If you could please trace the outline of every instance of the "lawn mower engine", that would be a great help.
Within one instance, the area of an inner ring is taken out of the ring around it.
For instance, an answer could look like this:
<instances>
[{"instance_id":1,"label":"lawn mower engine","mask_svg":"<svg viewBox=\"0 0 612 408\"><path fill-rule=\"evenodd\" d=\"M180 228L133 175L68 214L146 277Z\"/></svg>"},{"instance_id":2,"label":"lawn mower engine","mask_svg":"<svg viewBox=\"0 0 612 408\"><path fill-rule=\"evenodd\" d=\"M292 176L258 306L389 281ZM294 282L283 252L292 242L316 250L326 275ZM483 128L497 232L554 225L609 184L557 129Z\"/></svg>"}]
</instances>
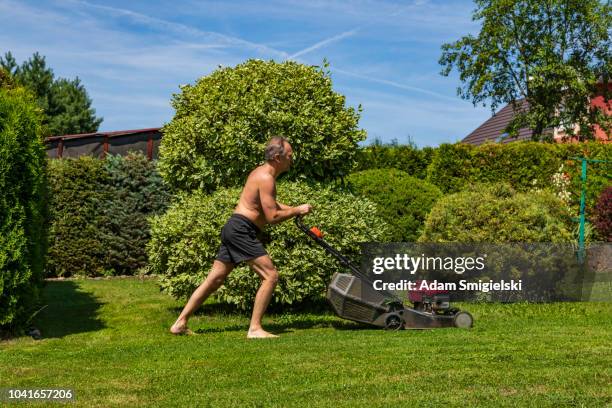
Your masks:
<instances>
[{"instance_id":1,"label":"lawn mower engine","mask_svg":"<svg viewBox=\"0 0 612 408\"><path fill-rule=\"evenodd\" d=\"M414 309L430 313L445 314L454 314L459 310L455 308L451 308L450 303L450 296L448 291L442 290L411 290L408 294L408 299L413 305ZM416 286L420 287L422 281L416 281Z\"/></svg>"}]
</instances>

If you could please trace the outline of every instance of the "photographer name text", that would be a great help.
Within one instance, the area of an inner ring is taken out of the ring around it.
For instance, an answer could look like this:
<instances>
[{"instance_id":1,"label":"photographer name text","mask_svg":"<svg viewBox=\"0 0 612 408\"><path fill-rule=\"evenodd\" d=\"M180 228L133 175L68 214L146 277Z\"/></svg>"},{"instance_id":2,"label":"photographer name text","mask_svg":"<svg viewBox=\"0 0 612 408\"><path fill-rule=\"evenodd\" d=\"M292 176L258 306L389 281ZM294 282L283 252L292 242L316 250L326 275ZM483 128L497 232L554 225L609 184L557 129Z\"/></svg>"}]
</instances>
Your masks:
<instances>
[{"instance_id":1,"label":"photographer name text","mask_svg":"<svg viewBox=\"0 0 612 408\"><path fill-rule=\"evenodd\" d=\"M381 280L375 280L373 283L373 288L378 291L429 291L433 290L456 291L478 291L482 292L499 291L521 291L522 287L522 280L517 281L513 280L506 281L506 280L495 281L491 280L487 281L479 280L476 282L470 282L466 280L462 280L458 282L443 282L435 280L428 281L424 280L413 281L409 280L403 280L396 282L385 282Z\"/></svg>"}]
</instances>

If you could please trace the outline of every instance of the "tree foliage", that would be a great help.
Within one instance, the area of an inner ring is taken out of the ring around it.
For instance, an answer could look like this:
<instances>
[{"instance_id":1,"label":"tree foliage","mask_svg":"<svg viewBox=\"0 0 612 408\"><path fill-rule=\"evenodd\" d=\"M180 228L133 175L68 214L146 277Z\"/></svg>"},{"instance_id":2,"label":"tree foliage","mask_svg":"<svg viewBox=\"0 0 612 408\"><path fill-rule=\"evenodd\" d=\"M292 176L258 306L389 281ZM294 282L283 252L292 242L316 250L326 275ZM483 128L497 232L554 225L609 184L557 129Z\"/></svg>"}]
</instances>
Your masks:
<instances>
[{"instance_id":1,"label":"tree foliage","mask_svg":"<svg viewBox=\"0 0 612 408\"><path fill-rule=\"evenodd\" d=\"M612 118L589 103L590 97L602 91L597 81L603 81L603 90L608 100L608 81L612 66L612 45L611 40L612 8L609 2L603 3L597 0L475 0L477 5L472 18L482 23L478 36L467 35L455 42L443 45L440 63L443 67L442 74L447 75L456 68L464 85L457 90L461 97L472 101L476 105L490 101L492 111L502 104L511 103L517 113L505 131L515 137L520 128L528 127L532 129L534 139L543 139L545 128L562 127L569 134L574 134L574 125L579 124L578 136L582 139L592 138L596 123L609 132L612 128Z\"/></svg>"},{"instance_id":2,"label":"tree foliage","mask_svg":"<svg viewBox=\"0 0 612 408\"><path fill-rule=\"evenodd\" d=\"M42 279L46 246L46 235L47 199L45 153L41 133L41 115L31 94L21 87L12 88L0 86L0 333L5 329L14 329L23 324L37 301Z\"/></svg>"},{"instance_id":3,"label":"tree foliage","mask_svg":"<svg viewBox=\"0 0 612 408\"><path fill-rule=\"evenodd\" d=\"M9 89L15 88L16 86L15 81L11 74L10 75L9 71L1 67L0 68L0 88Z\"/></svg>"},{"instance_id":4,"label":"tree foliage","mask_svg":"<svg viewBox=\"0 0 612 408\"><path fill-rule=\"evenodd\" d=\"M95 116L95 109L91 108L92 102L78 77L74 79L56 78L51 68L47 66L45 57L37 53L19 66L11 53L7 52L4 57L0 57L0 67L9 72L17 83L29 89L36 96L37 104L45 113L45 117L43 121L44 131L47 135L57 135L96 132L103 119Z\"/></svg>"},{"instance_id":5,"label":"tree foliage","mask_svg":"<svg viewBox=\"0 0 612 408\"><path fill-rule=\"evenodd\" d=\"M107 249L109 266L115 274L132 274L140 268L145 267L147 260L145 248L150 238L150 229L148 218L153 215L164 213L170 200L170 195L167 187L157 171L156 161L149 160L143 154L131 152L127 156L109 155L104 159L104 167L109 176L109 184L107 188L111 191L111 200L105 204L104 212L108 215L109 222L104 226L111 238Z\"/></svg>"},{"instance_id":6,"label":"tree foliage","mask_svg":"<svg viewBox=\"0 0 612 408\"><path fill-rule=\"evenodd\" d=\"M249 172L263 160L264 145L271 136L279 134L288 137L296 154L293 169L283 177L290 179L303 177L314 180L332 179L348 174L354 165L358 142L365 139L365 132L358 129L359 111L345 105L345 97L333 91L329 74L324 68L305 65L290 61L279 63L272 61L250 60L235 67L221 68L209 75L201 78L193 85L182 86L182 93L174 95L172 104L176 111L174 118L163 129L164 137L161 142L159 170L167 182L176 189L189 191L199 189L211 191L220 186L233 186L241 184Z\"/></svg>"}]
</instances>

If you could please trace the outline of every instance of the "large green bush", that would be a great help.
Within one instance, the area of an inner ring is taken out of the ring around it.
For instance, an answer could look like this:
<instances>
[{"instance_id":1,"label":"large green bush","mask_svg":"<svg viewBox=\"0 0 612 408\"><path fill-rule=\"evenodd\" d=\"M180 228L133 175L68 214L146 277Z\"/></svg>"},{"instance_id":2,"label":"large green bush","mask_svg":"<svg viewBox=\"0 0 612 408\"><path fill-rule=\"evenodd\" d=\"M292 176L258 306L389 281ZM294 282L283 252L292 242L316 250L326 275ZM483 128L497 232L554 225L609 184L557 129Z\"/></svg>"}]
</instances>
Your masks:
<instances>
[{"instance_id":1,"label":"large green bush","mask_svg":"<svg viewBox=\"0 0 612 408\"><path fill-rule=\"evenodd\" d=\"M25 321L26 315L37 302L39 289L42 279L46 246L46 179L45 152L41 132L41 112L37 109L33 97L22 88L11 89L0 87L0 331L18 329Z\"/></svg>"},{"instance_id":2,"label":"large green bush","mask_svg":"<svg viewBox=\"0 0 612 408\"><path fill-rule=\"evenodd\" d=\"M474 242L498 243L519 242L569 242L573 239L568 227L570 221L566 209L562 201L548 191L530 192L517 192L507 184L478 184L464 191L443 197L434 206L426 220L423 233L419 239L420 242L459 242L463 243Z\"/></svg>"},{"instance_id":3,"label":"large green bush","mask_svg":"<svg viewBox=\"0 0 612 408\"><path fill-rule=\"evenodd\" d=\"M164 211L169 199L168 189L156 170L155 162L147 160L142 154L132 153L126 156L109 156L104 160L83 156L77 159L50 160L51 204L51 230L47 272L51 276L87 275L91 276L125 274L131 274L146 264L145 245L149 238L149 228L147 217Z\"/></svg>"},{"instance_id":4,"label":"large green bush","mask_svg":"<svg viewBox=\"0 0 612 408\"><path fill-rule=\"evenodd\" d=\"M354 165L357 143L365 139L365 132L358 129L359 112L351 107L345 107L345 97L333 91L329 73L323 68L307 66L291 61L280 63L272 61L250 60L235 67L220 69L190 85L182 86L181 92L173 96L172 104L176 112L172 121L164 126L160 152L160 173L171 186L179 190L204 190L210 192L220 186L236 186L241 184L249 172L263 160L264 145L271 136L280 134L289 137L295 153L296 162L285 179L301 177L311 180L333 179L348 174Z\"/></svg>"},{"instance_id":5,"label":"large green bush","mask_svg":"<svg viewBox=\"0 0 612 408\"><path fill-rule=\"evenodd\" d=\"M152 238L148 245L149 267L151 272L162 275L160 281L163 290L178 298L187 298L208 273L220 245L220 230L233 211L239 196L240 188L219 189L210 196L199 192L184 196L170 207L164 215L152 218ZM290 205L312 203L315 212L305 218L306 223L319 226L326 236L328 242L350 257L356 258L359 252L359 242L388 240L390 231L384 221L378 217L376 205L367 199L356 197L349 193L322 186L310 186L301 182L285 182L278 185L278 201ZM290 221L267 227L269 242L267 249L280 274L279 282L272 300L273 304L293 304L314 299L319 300L324 296L325 288L333 273L344 270L339 263L313 242ZM259 278L244 265L233 271L223 287L215 295L221 302L235 305L242 309L250 307L259 284Z\"/></svg>"},{"instance_id":6,"label":"large green bush","mask_svg":"<svg viewBox=\"0 0 612 408\"><path fill-rule=\"evenodd\" d=\"M444 279L457 281L461 279L476 280L522 280L523 286L522 291L516 293L508 292L491 292L478 294L481 299L515 300L528 299L541 301L567 299L580 299L580 289L573 283L580 272L576 260L567 206L550 191L517 192L506 183L491 184L476 184L461 192L442 197L432 209L426 221L424 231L418 241L437 244L430 247L441 256L463 257L477 255L486 257L485 268L482 272L474 271L465 276L452 273L444 275Z\"/></svg>"},{"instance_id":7,"label":"large green bush","mask_svg":"<svg viewBox=\"0 0 612 408\"><path fill-rule=\"evenodd\" d=\"M356 193L372 200L378 205L379 213L393 228L392 240L398 242L412 242L418 240L425 218L436 201L441 195L440 190L435 186L425 181L412 177L407 173L396 169L372 169L351 174L348 179L351 187Z\"/></svg>"}]
</instances>

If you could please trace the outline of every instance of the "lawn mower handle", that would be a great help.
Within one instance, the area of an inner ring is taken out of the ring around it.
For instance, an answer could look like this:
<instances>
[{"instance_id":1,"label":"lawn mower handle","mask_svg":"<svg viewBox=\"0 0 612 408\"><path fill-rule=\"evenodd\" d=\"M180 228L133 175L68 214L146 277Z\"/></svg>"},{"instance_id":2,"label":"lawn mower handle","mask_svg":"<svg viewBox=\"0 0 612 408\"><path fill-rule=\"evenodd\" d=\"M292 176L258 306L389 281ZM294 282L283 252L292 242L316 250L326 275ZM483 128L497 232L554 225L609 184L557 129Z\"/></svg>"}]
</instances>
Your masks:
<instances>
[{"instance_id":1,"label":"lawn mower handle","mask_svg":"<svg viewBox=\"0 0 612 408\"><path fill-rule=\"evenodd\" d=\"M342 265L350 269L357 276L365 280L369 281L368 279L355 264L331 246L321 237L316 234L309 228L303 223L302 216L295 216L295 225L322 247L329 253L338 259Z\"/></svg>"},{"instance_id":2,"label":"lawn mower handle","mask_svg":"<svg viewBox=\"0 0 612 408\"><path fill-rule=\"evenodd\" d=\"M360 268L330 245L319 236L304 224L301 216L295 216L295 225L310 237L318 244L337 259L344 266L350 269L354 275L358 277L363 281L373 287L373 283L366 274L363 273ZM394 294L388 291L381 291L387 296L390 301L398 303L401 305L403 304L402 300Z\"/></svg>"}]
</instances>

